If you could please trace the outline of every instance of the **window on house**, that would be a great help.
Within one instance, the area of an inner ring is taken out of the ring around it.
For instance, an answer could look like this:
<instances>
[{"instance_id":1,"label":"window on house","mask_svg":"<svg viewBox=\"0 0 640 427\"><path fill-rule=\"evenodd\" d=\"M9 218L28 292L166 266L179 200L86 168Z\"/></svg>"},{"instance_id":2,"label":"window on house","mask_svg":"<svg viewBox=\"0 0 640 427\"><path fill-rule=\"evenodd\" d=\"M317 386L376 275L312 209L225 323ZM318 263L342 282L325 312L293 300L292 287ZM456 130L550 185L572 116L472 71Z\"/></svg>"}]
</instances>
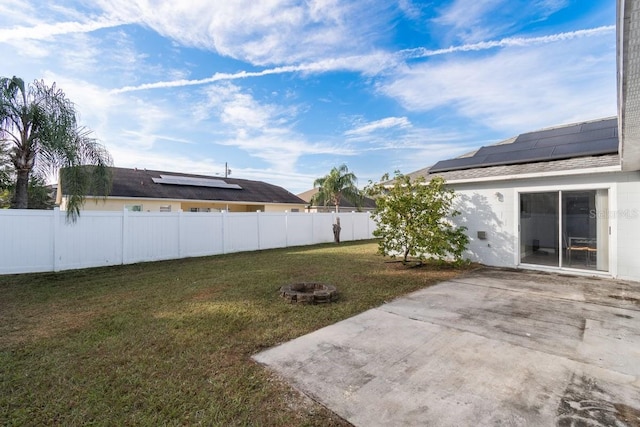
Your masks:
<instances>
[{"instance_id":1,"label":"window on house","mask_svg":"<svg viewBox=\"0 0 640 427\"><path fill-rule=\"evenodd\" d=\"M140 204L127 204L126 206L125 204L125 209L130 212L141 212L142 210L142 205Z\"/></svg>"},{"instance_id":2,"label":"window on house","mask_svg":"<svg viewBox=\"0 0 640 427\"><path fill-rule=\"evenodd\" d=\"M160 208L160 212L171 212L171 205L161 205Z\"/></svg>"}]
</instances>

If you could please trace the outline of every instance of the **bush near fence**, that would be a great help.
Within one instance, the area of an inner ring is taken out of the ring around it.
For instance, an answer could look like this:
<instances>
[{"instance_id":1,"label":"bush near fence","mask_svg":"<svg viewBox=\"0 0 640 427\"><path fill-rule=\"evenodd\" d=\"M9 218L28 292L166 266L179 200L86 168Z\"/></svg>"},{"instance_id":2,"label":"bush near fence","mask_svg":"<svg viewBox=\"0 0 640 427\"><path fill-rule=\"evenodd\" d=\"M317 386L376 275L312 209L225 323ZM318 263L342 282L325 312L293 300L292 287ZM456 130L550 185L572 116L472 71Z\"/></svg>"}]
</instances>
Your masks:
<instances>
[{"instance_id":1,"label":"bush near fence","mask_svg":"<svg viewBox=\"0 0 640 427\"><path fill-rule=\"evenodd\" d=\"M162 260L325 243L333 241L332 225L336 216L340 217L342 241L373 239L375 224L368 213L297 213L277 212L233 213L165 212L84 211L75 223L67 223L66 212L56 209L51 211L25 210L0 210L0 231L2 238L0 249L0 274L54 271Z\"/></svg>"}]
</instances>

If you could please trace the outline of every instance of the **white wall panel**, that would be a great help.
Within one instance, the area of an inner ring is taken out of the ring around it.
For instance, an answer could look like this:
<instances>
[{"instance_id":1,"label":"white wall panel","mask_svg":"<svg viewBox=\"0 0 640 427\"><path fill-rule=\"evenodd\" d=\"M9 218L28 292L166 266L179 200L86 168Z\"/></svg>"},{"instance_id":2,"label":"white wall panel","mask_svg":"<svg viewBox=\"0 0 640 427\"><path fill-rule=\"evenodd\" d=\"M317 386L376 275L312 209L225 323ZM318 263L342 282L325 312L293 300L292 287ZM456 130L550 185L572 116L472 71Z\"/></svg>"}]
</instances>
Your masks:
<instances>
[{"instance_id":1,"label":"white wall panel","mask_svg":"<svg viewBox=\"0 0 640 427\"><path fill-rule=\"evenodd\" d=\"M267 249L283 247L287 247L287 215L283 215L279 213L258 213L259 225L259 235L260 249Z\"/></svg>"},{"instance_id":2,"label":"white wall panel","mask_svg":"<svg viewBox=\"0 0 640 427\"><path fill-rule=\"evenodd\" d=\"M121 264L123 260L122 245L122 237L123 212L82 212L82 220L74 223L66 221L65 212L60 212L57 219L58 225L57 231L54 270L61 270L113 265Z\"/></svg>"},{"instance_id":3,"label":"white wall panel","mask_svg":"<svg viewBox=\"0 0 640 427\"><path fill-rule=\"evenodd\" d=\"M312 226L314 243L329 243L334 241L333 230L332 226L333 226L335 218L335 213L317 213L313 214L312 221Z\"/></svg>"},{"instance_id":4,"label":"white wall panel","mask_svg":"<svg viewBox=\"0 0 640 427\"><path fill-rule=\"evenodd\" d=\"M125 212L124 248L125 258L125 263L132 263L146 261L153 261L179 258L179 213L133 212Z\"/></svg>"},{"instance_id":5,"label":"white wall panel","mask_svg":"<svg viewBox=\"0 0 640 427\"><path fill-rule=\"evenodd\" d=\"M181 232L180 235L180 257L191 257L213 255L224 253L224 240L223 213L196 212L187 212L180 215Z\"/></svg>"},{"instance_id":6,"label":"white wall panel","mask_svg":"<svg viewBox=\"0 0 640 427\"><path fill-rule=\"evenodd\" d=\"M313 235L310 231L312 230L312 214L302 213L291 213L287 215L287 246L297 246L310 245L314 243L313 239Z\"/></svg>"},{"instance_id":7,"label":"white wall panel","mask_svg":"<svg viewBox=\"0 0 640 427\"><path fill-rule=\"evenodd\" d=\"M248 251L259 250L258 217L259 213L223 213L224 218L225 238L225 253Z\"/></svg>"},{"instance_id":8,"label":"white wall panel","mask_svg":"<svg viewBox=\"0 0 640 427\"><path fill-rule=\"evenodd\" d=\"M47 211L47 215L41 215L42 211L22 210L2 210L0 212L0 274L52 271L54 255L54 211Z\"/></svg>"}]
</instances>

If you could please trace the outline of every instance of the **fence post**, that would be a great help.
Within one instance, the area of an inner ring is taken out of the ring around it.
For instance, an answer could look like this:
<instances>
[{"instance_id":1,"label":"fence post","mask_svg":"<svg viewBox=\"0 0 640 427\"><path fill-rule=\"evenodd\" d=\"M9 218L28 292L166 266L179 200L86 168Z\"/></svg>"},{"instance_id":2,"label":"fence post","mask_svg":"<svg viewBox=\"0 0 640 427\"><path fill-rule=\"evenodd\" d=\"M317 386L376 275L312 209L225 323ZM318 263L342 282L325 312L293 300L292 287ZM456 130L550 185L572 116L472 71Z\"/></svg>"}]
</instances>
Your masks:
<instances>
[{"instance_id":1,"label":"fence post","mask_svg":"<svg viewBox=\"0 0 640 427\"><path fill-rule=\"evenodd\" d=\"M178 209L178 214L178 257L183 259L185 251L186 240L184 236L184 220L183 213L182 209Z\"/></svg>"},{"instance_id":2,"label":"fence post","mask_svg":"<svg viewBox=\"0 0 640 427\"><path fill-rule=\"evenodd\" d=\"M356 239L356 213L353 211L351 211L351 241L355 241Z\"/></svg>"},{"instance_id":3,"label":"fence post","mask_svg":"<svg viewBox=\"0 0 640 427\"><path fill-rule=\"evenodd\" d=\"M60 222L59 220L60 216L60 211L59 207L55 207L52 214L53 222L53 263L52 267L54 272L59 272L59 264L58 255L60 252L59 248L61 244L60 239L61 241Z\"/></svg>"},{"instance_id":4,"label":"fence post","mask_svg":"<svg viewBox=\"0 0 640 427\"><path fill-rule=\"evenodd\" d=\"M260 250L262 249L260 232L260 222L261 220L260 215L260 211L256 212L257 230L257 242L258 250Z\"/></svg>"},{"instance_id":5,"label":"fence post","mask_svg":"<svg viewBox=\"0 0 640 427\"><path fill-rule=\"evenodd\" d=\"M228 229L226 210L222 210L221 214L222 216L221 226L222 228L222 238L223 242L222 247L222 252L223 254L227 253L227 227Z\"/></svg>"},{"instance_id":6,"label":"fence post","mask_svg":"<svg viewBox=\"0 0 640 427\"><path fill-rule=\"evenodd\" d=\"M288 217L288 213L286 210L284 214L285 224L285 247L288 247L289 245L288 240L289 242L289 230Z\"/></svg>"},{"instance_id":7,"label":"fence post","mask_svg":"<svg viewBox=\"0 0 640 427\"><path fill-rule=\"evenodd\" d=\"M316 243L315 234L315 213L310 213L311 217L311 238L312 244L314 244Z\"/></svg>"},{"instance_id":8,"label":"fence post","mask_svg":"<svg viewBox=\"0 0 640 427\"><path fill-rule=\"evenodd\" d=\"M124 207L122 213L122 233L121 237L122 257L122 263L123 265L128 263L128 258L129 254L127 254L127 237L129 233L129 213L126 207Z\"/></svg>"}]
</instances>

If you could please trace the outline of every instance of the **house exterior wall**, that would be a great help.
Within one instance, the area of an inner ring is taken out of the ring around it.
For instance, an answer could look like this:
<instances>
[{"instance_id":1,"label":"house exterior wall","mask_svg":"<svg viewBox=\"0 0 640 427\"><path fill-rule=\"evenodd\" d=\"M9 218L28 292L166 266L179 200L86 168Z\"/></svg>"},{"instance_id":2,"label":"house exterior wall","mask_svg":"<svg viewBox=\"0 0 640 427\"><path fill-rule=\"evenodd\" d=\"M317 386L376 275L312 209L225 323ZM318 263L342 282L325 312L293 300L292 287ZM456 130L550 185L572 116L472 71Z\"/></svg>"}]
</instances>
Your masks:
<instances>
[{"instance_id":1,"label":"house exterior wall","mask_svg":"<svg viewBox=\"0 0 640 427\"><path fill-rule=\"evenodd\" d=\"M88 198L83 206L83 210L90 211L122 211L126 205L141 205L144 212L161 212L161 208L170 206L171 212L177 212L181 210L185 212L190 212L193 207L204 211L208 209L213 212L227 211L232 212L255 212L259 211L264 212L296 212L295 209L299 212L304 212L305 208L305 204L272 204L234 203L180 200L158 199L124 198L118 198L110 197L105 200L98 198ZM66 210L66 198L62 198L60 206L61 210Z\"/></svg>"},{"instance_id":2,"label":"house exterior wall","mask_svg":"<svg viewBox=\"0 0 640 427\"><path fill-rule=\"evenodd\" d=\"M617 186L617 207L611 213L611 217L615 219L617 223L617 261L618 277L625 279L640 280L640 264L638 257L640 250L640 172L629 172L620 177Z\"/></svg>"},{"instance_id":3,"label":"house exterior wall","mask_svg":"<svg viewBox=\"0 0 640 427\"><path fill-rule=\"evenodd\" d=\"M520 223L519 193L524 192L594 189L609 189L609 208L608 212L610 231L609 260L609 274L614 277L631 280L640 280L640 264L637 260L637 255L640 251L640 172L614 172L612 173L590 173L579 175L498 181L448 184L456 191L457 197L455 207L462 214L454 219L455 224L467 226L470 242L466 255L470 260L493 266L506 267L516 267L520 266L519 226L527 226ZM479 239L478 231L486 232L486 239Z\"/></svg>"}]
</instances>

